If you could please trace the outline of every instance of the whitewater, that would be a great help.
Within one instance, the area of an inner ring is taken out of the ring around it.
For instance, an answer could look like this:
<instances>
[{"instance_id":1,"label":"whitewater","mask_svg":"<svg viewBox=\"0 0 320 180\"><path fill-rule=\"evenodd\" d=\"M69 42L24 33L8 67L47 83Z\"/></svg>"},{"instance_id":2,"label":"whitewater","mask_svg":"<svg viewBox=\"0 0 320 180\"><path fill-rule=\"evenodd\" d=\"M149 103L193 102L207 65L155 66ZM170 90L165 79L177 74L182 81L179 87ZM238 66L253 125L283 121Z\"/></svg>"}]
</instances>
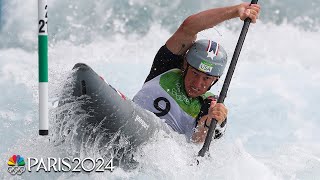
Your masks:
<instances>
[{"instance_id":1,"label":"whitewater","mask_svg":"<svg viewBox=\"0 0 320 180\"><path fill-rule=\"evenodd\" d=\"M222 139L211 143L209 158L199 158L195 157L202 146L186 143L183 135L173 133L171 138L160 132L148 143L139 148L136 157L140 163L136 170L126 171L119 168L112 172L84 174L62 173L26 173L19 177L10 175L7 171L7 160L14 154L19 154L25 157L64 157L64 151L53 144L50 137L38 137L38 71L37 38L37 1L0 0L0 150L0 179L163 179L288 179L314 180L320 178L320 123L319 119L320 83L319 61L320 57L318 47L320 40L319 26L320 2L315 0L307 3L295 0L261 2L262 12L260 20L250 26L225 103L229 110L226 134ZM149 71L155 54L185 18L191 14L208 8L235 4L241 2L237 0L223 2L164 0L153 2L142 0L127 0L115 1L56 0L48 2L49 12L49 83L50 113L54 108L54 104L74 64L80 62L88 64L102 77L128 97L132 98L141 87ZM238 18L221 24L212 29L199 33L198 39L212 38L222 44L231 58L243 23ZM224 82L220 80L211 92L218 94ZM54 128L52 122L54 117L50 116L50 128ZM196 158L201 162L198 166L195 162Z\"/></svg>"}]
</instances>

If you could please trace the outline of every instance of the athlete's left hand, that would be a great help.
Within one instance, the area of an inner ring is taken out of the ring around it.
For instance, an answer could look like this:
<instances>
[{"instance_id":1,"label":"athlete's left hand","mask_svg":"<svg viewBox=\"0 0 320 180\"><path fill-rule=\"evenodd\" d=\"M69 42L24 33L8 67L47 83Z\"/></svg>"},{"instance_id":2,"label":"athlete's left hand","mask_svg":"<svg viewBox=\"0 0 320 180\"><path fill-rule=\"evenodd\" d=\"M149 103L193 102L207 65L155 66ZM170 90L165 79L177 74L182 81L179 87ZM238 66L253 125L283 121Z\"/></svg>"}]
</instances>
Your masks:
<instances>
[{"instance_id":1,"label":"athlete's left hand","mask_svg":"<svg viewBox=\"0 0 320 180\"><path fill-rule=\"evenodd\" d=\"M257 22L255 21L259 18L260 12L260 5L258 4L251 4L250 6L250 3L240 3L242 4L238 5L238 16L239 16L241 20L245 20L248 16L252 21L250 22L255 23Z\"/></svg>"},{"instance_id":2,"label":"athlete's left hand","mask_svg":"<svg viewBox=\"0 0 320 180\"><path fill-rule=\"evenodd\" d=\"M216 103L216 101L212 101L210 107L209 106L208 116L206 124L209 125L210 125L212 118L216 119L218 122L218 124L222 124L225 120L227 116L228 111L226 107L225 108L224 104L220 103Z\"/></svg>"}]
</instances>

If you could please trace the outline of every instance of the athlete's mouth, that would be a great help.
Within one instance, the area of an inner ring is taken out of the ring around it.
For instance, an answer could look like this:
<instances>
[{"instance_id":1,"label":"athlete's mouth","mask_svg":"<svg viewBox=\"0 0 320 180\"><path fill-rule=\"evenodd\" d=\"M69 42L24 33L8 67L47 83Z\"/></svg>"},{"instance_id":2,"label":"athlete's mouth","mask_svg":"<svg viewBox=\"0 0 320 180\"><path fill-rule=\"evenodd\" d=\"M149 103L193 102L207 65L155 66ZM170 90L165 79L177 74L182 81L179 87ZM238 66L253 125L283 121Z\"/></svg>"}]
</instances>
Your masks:
<instances>
[{"instance_id":1,"label":"athlete's mouth","mask_svg":"<svg viewBox=\"0 0 320 180\"><path fill-rule=\"evenodd\" d=\"M199 90L199 89L191 86L191 88L190 89L195 92L198 92Z\"/></svg>"}]
</instances>

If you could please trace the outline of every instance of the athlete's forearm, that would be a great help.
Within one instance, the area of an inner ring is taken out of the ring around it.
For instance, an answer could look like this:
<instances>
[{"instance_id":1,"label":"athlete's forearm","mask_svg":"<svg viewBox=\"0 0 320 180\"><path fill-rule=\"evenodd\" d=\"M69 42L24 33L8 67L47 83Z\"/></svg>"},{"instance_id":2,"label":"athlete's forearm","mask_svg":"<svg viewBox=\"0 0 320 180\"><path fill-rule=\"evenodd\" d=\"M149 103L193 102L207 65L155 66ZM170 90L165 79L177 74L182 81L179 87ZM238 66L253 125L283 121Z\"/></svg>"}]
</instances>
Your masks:
<instances>
[{"instance_id":1,"label":"athlete's forearm","mask_svg":"<svg viewBox=\"0 0 320 180\"><path fill-rule=\"evenodd\" d=\"M192 141L196 143L199 143L204 142L207 132L208 128L207 128L203 126L198 126L195 131L192 137Z\"/></svg>"},{"instance_id":2,"label":"athlete's forearm","mask_svg":"<svg viewBox=\"0 0 320 180\"><path fill-rule=\"evenodd\" d=\"M235 6L224 7L220 8L210 9L190 16L183 22L182 26L187 33L190 33L190 35L195 35L199 32L203 30L211 28L216 25L226 20L234 18L239 16L238 9L239 4Z\"/></svg>"},{"instance_id":3,"label":"athlete's forearm","mask_svg":"<svg viewBox=\"0 0 320 180\"><path fill-rule=\"evenodd\" d=\"M196 143L199 143L204 141L208 130L208 127L205 126L205 121L206 123L207 116L205 116L201 118L195 129L195 131L192 137L192 141Z\"/></svg>"},{"instance_id":4,"label":"athlete's forearm","mask_svg":"<svg viewBox=\"0 0 320 180\"><path fill-rule=\"evenodd\" d=\"M209 129L209 124L205 125L206 119L207 118L206 116L200 119L198 124L193 135L192 136L192 141L196 143L199 143L204 142L205 139L208 131ZM225 120L224 123L216 125L214 139L218 139L222 137L224 135L226 128L226 121L228 120Z\"/></svg>"},{"instance_id":5,"label":"athlete's forearm","mask_svg":"<svg viewBox=\"0 0 320 180\"><path fill-rule=\"evenodd\" d=\"M166 43L167 48L174 54L181 55L185 54L192 44L196 39L197 33L203 30L208 29L226 20L240 16L239 15L238 11L239 5L235 6L226 7L207 10L190 16L186 19L184 21L180 26L176 32L170 37Z\"/></svg>"}]
</instances>

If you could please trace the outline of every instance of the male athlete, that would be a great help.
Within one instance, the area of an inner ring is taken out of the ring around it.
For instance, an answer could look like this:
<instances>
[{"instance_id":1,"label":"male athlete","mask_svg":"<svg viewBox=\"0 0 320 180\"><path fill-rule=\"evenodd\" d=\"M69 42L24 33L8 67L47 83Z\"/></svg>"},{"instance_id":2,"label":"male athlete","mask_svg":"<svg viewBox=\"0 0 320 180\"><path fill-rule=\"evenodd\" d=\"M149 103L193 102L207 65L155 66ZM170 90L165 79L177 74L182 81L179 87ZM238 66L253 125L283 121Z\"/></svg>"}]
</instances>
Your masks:
<instances>
[{"instance_id":1,"label":"male athlete","mask_svg":"<svg viewBox=\"0 0 320 180\"><path fill-rule=\"evenodd\" d=\"M134 102L143 108L149 110L162 119L174 130L185 135L188 141L197 142L203 142L212 119L215 118L218 122L215 131L215 138L220 138L225 132L228 109L221 103L216 103L217 97L208 91L219 79L223 73L227 62L227 55L225 50L219 43L212 40L200 40L196 41L197 33L203 30L208 29L224 21L239 17L242 21L248 17L255 23L260 11L260 5L254 4L242 3L238 5L207 10L190 16L182 23L178 29L159 50L155 57L150 71L141 90L133 98Z\"/></svg>"}]
</instances>

